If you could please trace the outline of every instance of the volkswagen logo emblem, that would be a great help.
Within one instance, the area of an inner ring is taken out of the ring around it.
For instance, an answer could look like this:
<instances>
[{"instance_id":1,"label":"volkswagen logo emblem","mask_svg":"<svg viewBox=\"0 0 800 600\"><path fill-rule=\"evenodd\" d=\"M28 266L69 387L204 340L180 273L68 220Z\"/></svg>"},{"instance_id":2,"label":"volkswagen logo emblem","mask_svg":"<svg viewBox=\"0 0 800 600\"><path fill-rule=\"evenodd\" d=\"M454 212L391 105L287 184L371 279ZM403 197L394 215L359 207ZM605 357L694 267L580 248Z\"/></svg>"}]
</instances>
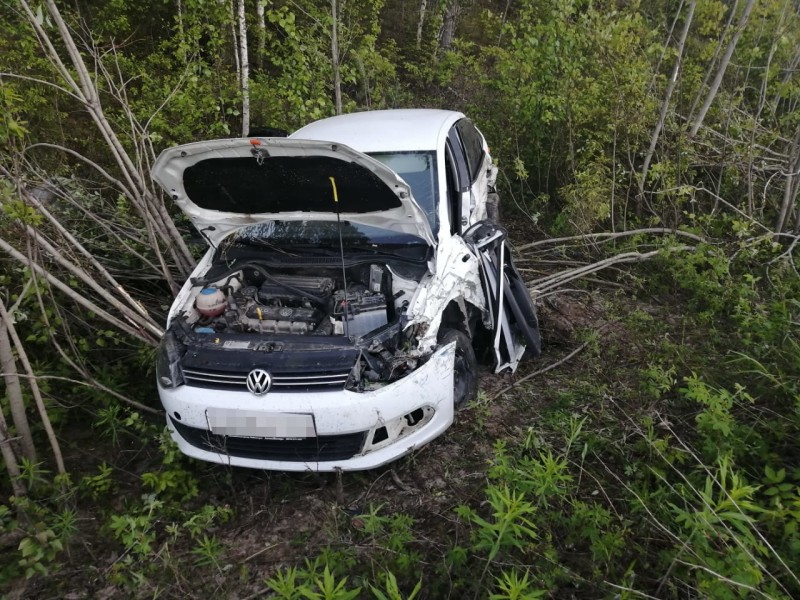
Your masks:
<instances>
[{"instance_id":1,"label":"volkswagen logo emblem","mask_svg":"<svg viewBox=\"0 0 800 600\"><path fill-rule=\"evenodd\" d=\"M263 395L267 393L271 386L272 382L270 374L266 370L258 368L251 371L250 372L247 377L246 382L248 390L255 395Z\"/></svg>"}]
</instances>

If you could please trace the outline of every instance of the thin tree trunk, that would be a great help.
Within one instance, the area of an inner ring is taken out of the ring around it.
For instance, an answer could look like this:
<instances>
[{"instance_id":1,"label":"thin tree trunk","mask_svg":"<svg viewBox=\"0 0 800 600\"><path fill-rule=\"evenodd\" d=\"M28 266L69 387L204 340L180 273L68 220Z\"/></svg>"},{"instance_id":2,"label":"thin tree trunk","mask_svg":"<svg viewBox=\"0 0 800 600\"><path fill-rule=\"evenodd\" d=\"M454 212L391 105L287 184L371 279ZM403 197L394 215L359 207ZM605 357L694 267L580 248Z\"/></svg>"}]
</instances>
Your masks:
<instances>
[{"instance_id":1,"label":"thin tree trunk","mask_svg":"<svg viewBox=\"0 0 800 600\"><path fill-rule=\"evenodd\" d=\"M27 376L32 395L47 435L59 474L64 474L66 471L59 443L56 437L34 373L24 348L1 298L0 299L0 318L5 322L8 333Z\"/></svg>"},{"instance_id":2,"label":"thin tree trunk","mask_svg":"<svg viewBox=\"0 0 800 600\"><path fill-rule=\"evenodd\" d=\"M653 70L653 75L649 82L646 95L650 96L656 84L660 70L662 61L663 61L673 36L673 33L678 22L684 5L684 0L680 0L680 3L677 9L664 43L662 51L656 64Z\"/></svg>"},{"instance_id":3,"label":"thin tree trunk","mask_svg":"<svg viewBox=\"0 0 800 600\"><path fill-rule=\"evenodd\" d=\"M266 41L266 29L265 8L266 0L256 0L257 28L257 58L256 63L259 69L263 70Z\"/></svg>"},{"instance_id":4,"label":"thin tree trunk","mask_svg":"<svg viewBox=\"0 0 800 600\"><path fill-rule=\"evenodd\" d=\"M418 26L417 24L416 41L416 48L420 49L421 45L424 23L426 14L427 0L421 0L420 4Z\"/></svg>"},{"instance_id":5,"label":"thin tree trunk","mask_svg":"<svg viewBox=\"0 0 800 600\"><path fill-rule=\"evenodd\" d=\"M676 86L682 64L684 48L690 27L692 22L697 0L690 0L688 11L677 49L677 53L676 62L671 76L662 103L658 121L652 134L649 147L644 159L639 185L640 207L650 164L654 155L661 131L664 125L669 107L672 94Z\"/></svg>"},{"instance_id":6,"label":"thin tree trunk","mask_svg":"<svg viewBox=\"0 0 800 600\"><path fill-rule=\"evenodd\" d=\"M787 220L789 219L793 208L795 197L797 195L798 181L800 174L800 127L798 127L790 149L786 164L786 179L783 198L779 215L775 227L775 233L781 233L786 225Z\"/></svg>"},{"instance_id":7,"label":"thin tree trunk","mask_svg":"<svg viewBox=\"0 0 800 600\"><path fill-rule=\"evenodd\" d=\"M11 484L14 496L18 498L24 497L27 493L26 489L20 478L19 462L12 446L12 441L9 434L6 419L1 409L0 411L0 455L2 455Z\"/></svg>"},{"instance_id":8,"label":"thin tree trunk","mask_svg":"<svg viewBox=\"0 0 800 600\"><path fill-rule=\"evenodd\" d=\"M509 10L511 2L511 0L507 0L503 14L500 27L500 32L498 36L497 44L500 45L503 36L504 30L507 20Z\"/></svg>"},{"instance_id":9,"label":"thin tree trunk","mask_svg":"<svg viewBox=\"0 0 800 600\"><path fill-rule=\"evenodd\" d=\"M756 136L761 118L762 113L767 101L768 82L770 78L769 74L773 59L778 47L778 44L782 34L788 8L790 4L790 0L786 0L784 4L776 34L773 38L763 72L758 107L752 124L748 149L747 178L748 200L748 212L753 217L755 213L755 195L753 181L754 150Z\"/></svg>"},{"instance_id":10,"label":"thin tree trunk","mask_svg":"<svg viewBox=\"0 0 800 600\"><path fill-rule=\"evenodd\" d=\"M181 43L185 43L185 34L183 20L182 0L176 0L176 4L178 23L179 39ZM183 57L183 53L181 56Z\"/></svg>"},{"instance_id":11,"label":"thin tree trunk","mask_svg":"<svg viewBox=\"0 0 800 600\"><path fill-rule=\"evenodd\" d=\"M331 54L333 73L334 94L335 106L335 114L338 115L342 114L341 78L339 59L338 30L338 11L337 0L330 0L332 19L331 42Z\"/></svg>"},{"instance_id":12,"label":"thin tree trunk","mask_svg":"<svg viewBox=\"0 0 800 600\"><path fill-rule=\"evenodd\" d=\"M439 43L439 47L444 50L448 50L452 45L455 35L456 23L459 12L460 11L459 0L449 0L446 7L444 17L440 39Z\"/></svg>"},{"instance_id":13,"label":"thin tree trunk","mask_svg":"<svg viewBox=\"0 0 800 600\"><path fill-rule=\"evenodd\" d=\"M0 366L5 383L10 412L19 441L19 445L22 455L32 462L36 463L37 455L26 413L21 386L8 332L8 323L6 318L0 318Z\"/></svg>"},{"instance_id":14,"label":"thin tree trunk","mask_svg":"<svg viewBox=\"0 0 800 600\"><path fill-rule=\"evenodd\" d=\"M703 80L699 87L688 113L687 122L691 122L694 118L695 114L695 110L703 97L703 93L714 71L719 55L722 50L723 42L731 28L732 23L739 5L739 0L735 0L731 8L723 31L720 35L719 40L712 57L708 62L708 67L705 72Z\"/></svg>"},{"instance_id":15,"label":"thin tree trunk","mask_svg":"<svg viewBox=\"0 0 800 600\"><path fill-rule=\"evenodd\" d=\"M245 5L244 0L238 0L238 17L239 39L239 45L241 72L242 108L242 137L246 137L249 135L250 123L250 107L249 84L249 65L246 18Z\"/></svg>"},{"instance_id":16,"label":"thin tree trunk","mask_svg":"<svg viewBox=\"0 0 800 600\"><path fill-rule=\"evenodd\" d=\"M756 0L749 0L746 5L737 25L737 28L721 60L719 68L709 90L704 103L695 119L690 131L690 136L695 136L701 126L709 108L713 101L717 93L730 60L740 37L747 24L749 17Z\"/></svg>"},{"instance_id":17,"label":"thin tree trunk","mask_svg":"<svg viewBox=\"0 0 800 600\"><path fill-rule=\"evenodd\" d=\"M241 89L241 73L240 52L237 31L237 7L236 3L242 0L230 0L229 6L230 10L229 12L231 32L231 38L233 46L233 54L235 66L235 70L237 77L237 84Z\"/></svg>"}]
</instances>

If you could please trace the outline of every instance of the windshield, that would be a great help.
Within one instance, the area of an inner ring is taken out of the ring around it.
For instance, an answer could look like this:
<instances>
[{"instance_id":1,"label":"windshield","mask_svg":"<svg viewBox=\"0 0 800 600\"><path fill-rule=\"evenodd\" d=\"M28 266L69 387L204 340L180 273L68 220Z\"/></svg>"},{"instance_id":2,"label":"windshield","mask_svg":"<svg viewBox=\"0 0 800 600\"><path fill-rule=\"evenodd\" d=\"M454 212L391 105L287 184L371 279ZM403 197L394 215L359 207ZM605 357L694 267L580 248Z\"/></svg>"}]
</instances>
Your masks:
<instances>
[{"instance_id":1,"label":"windshield","mask_svg":"<svg viewBox=\"0 0 800 600\"><path fill-rule=\"evenodd\" d=\"M339 248L340 232L343 247L406 246L427 246L426 242L417 236L366 225L354 223L343 220L340 225L337 221L286 221L275 220L250 225L239 230L229 238L233 244L272 246L288 250L294 247L326 247Z\"/></svg>"},{"instance_id":2,"label":"windshield","mask_svg":"<svg viewBox=\"0 0 800 600\"><path fill-rule=\"evenodd\" d=\"M426 152L409 152L371 153L370 156L374 158L398 174L410 187L414 198L419 206L426 214L431 228L434 233L438 231L438 223L437 208L438 204L437 171L435 152L430 151Z\"/></svg>"}]
</instances>

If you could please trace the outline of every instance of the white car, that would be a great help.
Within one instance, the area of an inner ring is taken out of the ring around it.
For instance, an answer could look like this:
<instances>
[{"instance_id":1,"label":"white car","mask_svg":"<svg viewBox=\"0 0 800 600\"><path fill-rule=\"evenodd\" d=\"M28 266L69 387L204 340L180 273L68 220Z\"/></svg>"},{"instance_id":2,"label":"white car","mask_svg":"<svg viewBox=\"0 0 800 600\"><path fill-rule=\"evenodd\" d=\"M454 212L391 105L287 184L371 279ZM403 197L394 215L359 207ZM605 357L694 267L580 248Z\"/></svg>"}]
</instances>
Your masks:
<instances>
[{"instance_id":1,"label":"white car","mask_svg":"<svg viewBox=\"0 0 800 600\"><path fill-rule=\"evenodd\" d=\"M488 218L496 173L484 138L472 122L459 112L418 109L362 112L317 121L286 137L227 139L193 143L165 150L153 166L153 177L189 217L211 246L173 303L157 363L158 390L173 437L183 453L199 459L236 466L285 471L364 470L388 463L435 439L453 423L454 409L475 398L477 391L476 347L490 357L497 371L515 369L525 349L534 356L540 352L538 324L528 292L511 262L504 230Z\"/></svg>"}]
</instances>

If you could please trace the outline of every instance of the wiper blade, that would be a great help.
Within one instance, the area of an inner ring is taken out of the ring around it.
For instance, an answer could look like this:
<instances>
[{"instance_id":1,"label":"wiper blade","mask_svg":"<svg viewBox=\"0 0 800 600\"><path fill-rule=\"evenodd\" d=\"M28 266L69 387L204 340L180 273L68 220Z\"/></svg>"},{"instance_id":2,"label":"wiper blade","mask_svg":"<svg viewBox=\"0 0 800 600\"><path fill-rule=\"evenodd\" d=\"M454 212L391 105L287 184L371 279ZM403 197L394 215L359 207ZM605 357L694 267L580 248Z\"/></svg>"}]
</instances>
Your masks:
<instances>
[{"instance_id":1,"label":"wiper blade","mask_svg":"<svg viewBox=\"0 0 800 600\"><path fill-rule=\"evenodd\" d=\"M289 247L278 245L267 240L251 239L238 239L232 242L232 246L244 248L252 247L269 249L282 254L292 256L309 253L316 254L330 254L335 250L311 244L298 244L294 243Z\"/></svg>"},{"instance_id":2,"label":"wiper blade","mask_svg":"<svg viewBox=\"0 0 800 600\"><path fill-rule=\"evenodd\" d=\"M391 257L400 260L416 262L422 262L426 260L427 252L427 247L420 245L412 244L414 245L398 245L395 250L386 247L386 245L382 245L380 249L368 246L352 246L343 248L346 253L363 254ZM416 250L416 252L410 252L408 251Z\"/></svg>"}]
</instances>

